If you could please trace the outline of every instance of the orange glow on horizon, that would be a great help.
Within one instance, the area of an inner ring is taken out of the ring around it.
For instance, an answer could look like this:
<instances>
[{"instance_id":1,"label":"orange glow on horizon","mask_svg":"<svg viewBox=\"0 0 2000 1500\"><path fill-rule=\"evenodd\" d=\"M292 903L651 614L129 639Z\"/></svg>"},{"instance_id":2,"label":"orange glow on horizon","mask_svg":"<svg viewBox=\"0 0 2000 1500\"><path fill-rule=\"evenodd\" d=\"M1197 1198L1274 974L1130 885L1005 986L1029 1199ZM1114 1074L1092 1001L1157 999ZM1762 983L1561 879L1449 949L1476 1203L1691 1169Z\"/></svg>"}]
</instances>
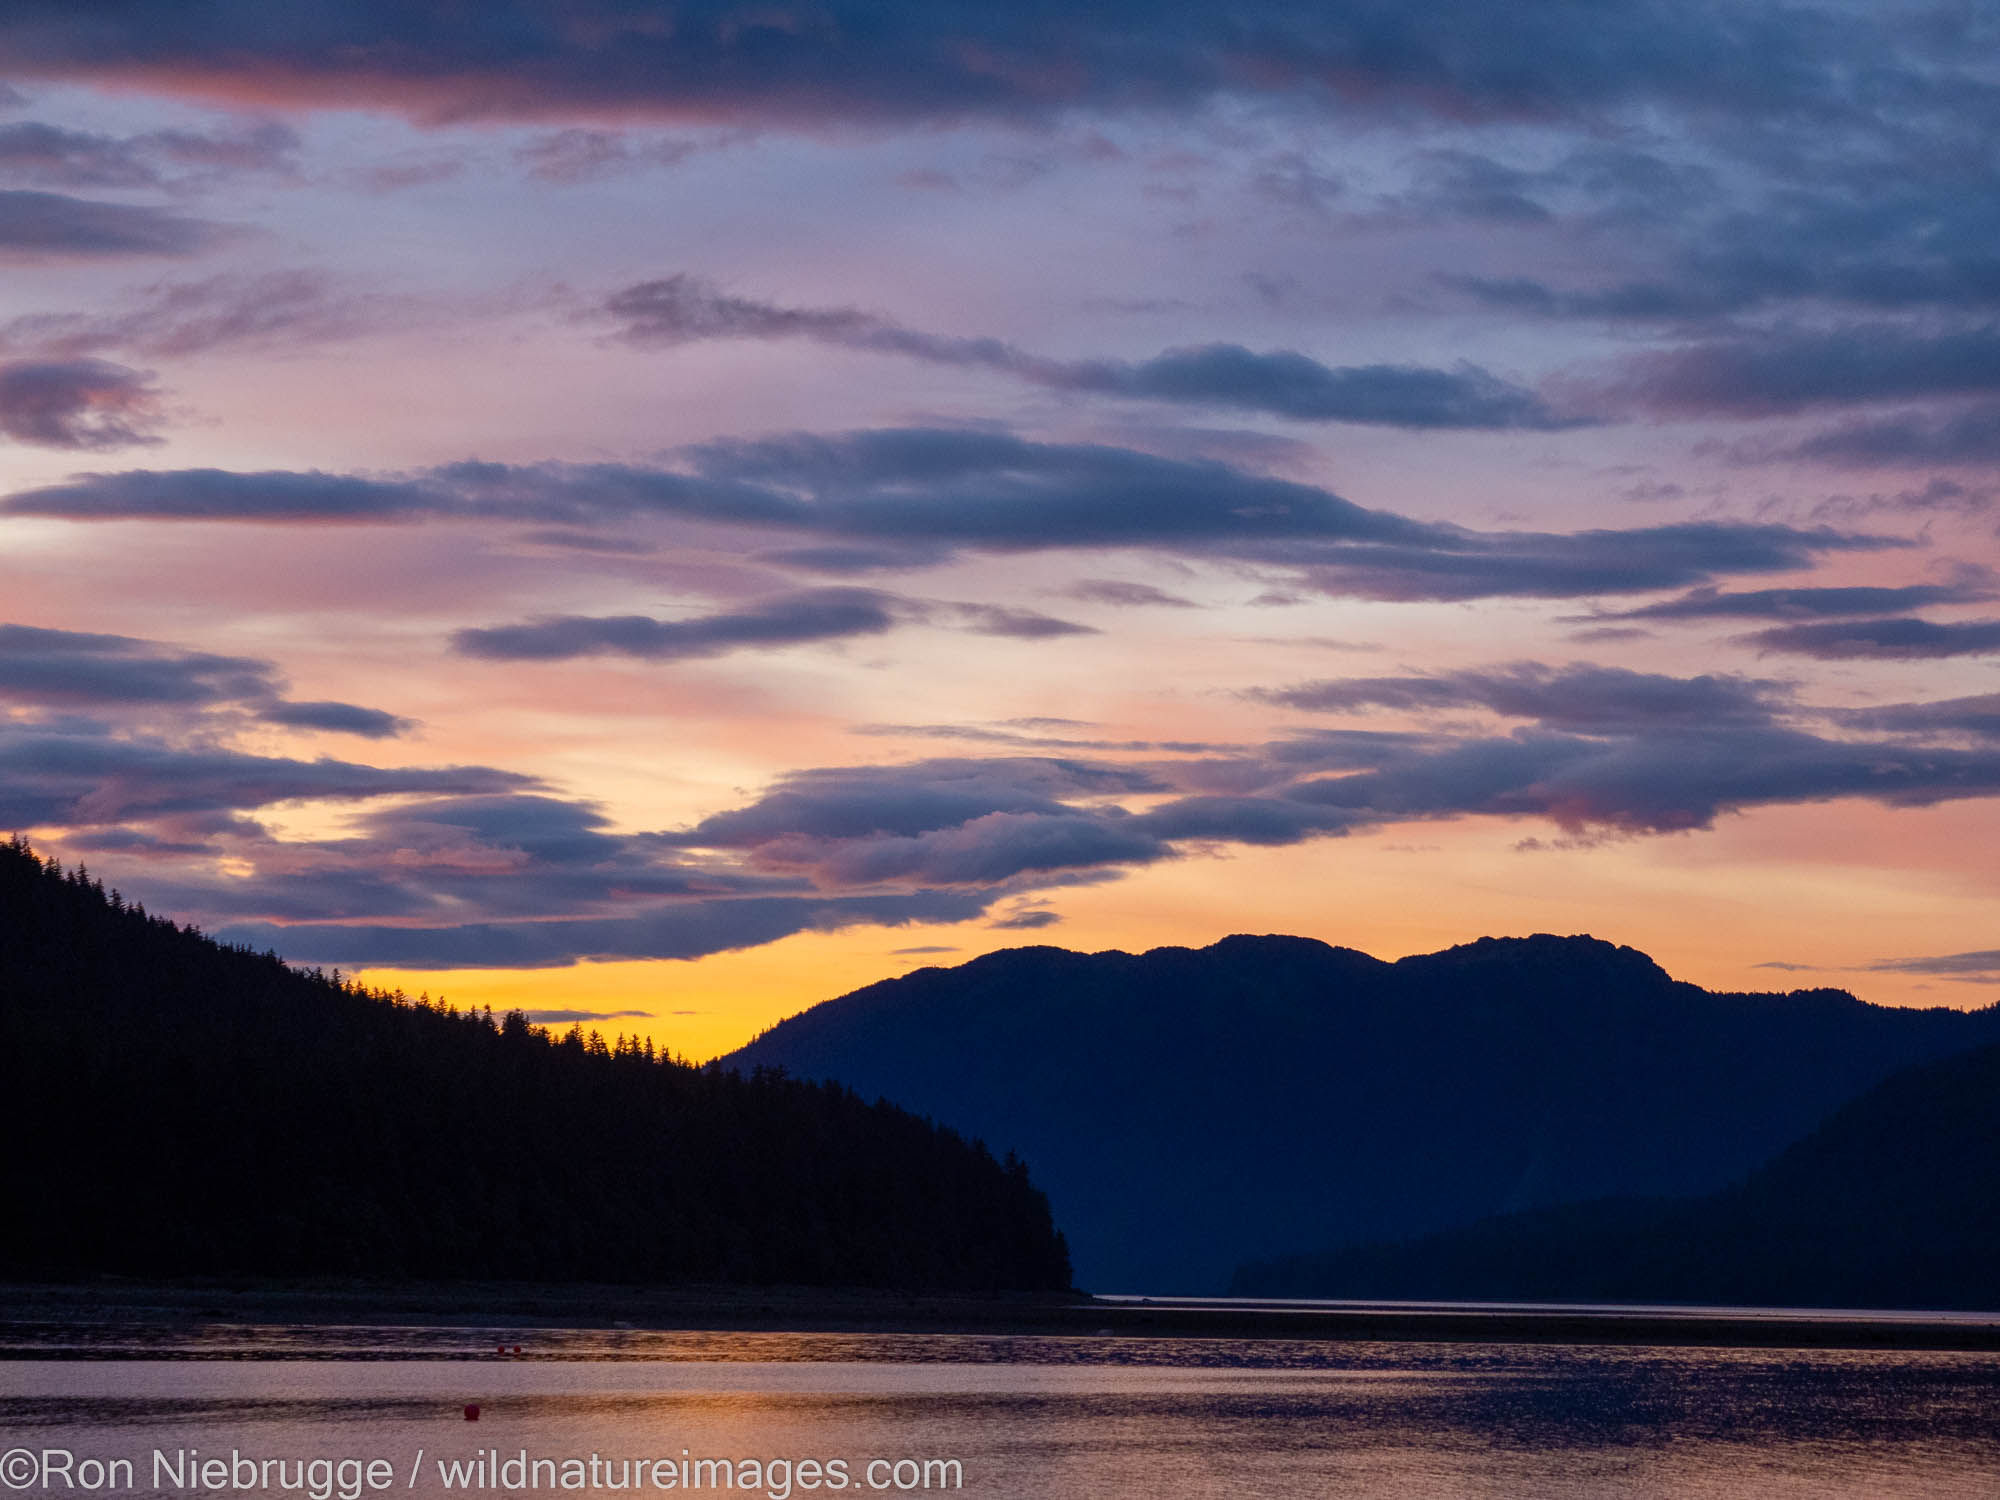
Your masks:
<instances>
[{"instance_id":1,"label":"orange glow on horizon","mask_svg":"<svg viewBox=\"0 0 2000 1500\"><path fill-rule=\"evenodd\" d=\"M1548 830L1500 820L1475 820L1170 862L1116 881L1058 892L1040 904L1064 914L1062 923L1024 932L978 924L799 934L759 948L689 960L603 962L547 969L368 970L356 976L369 985L445 996L457 1005L538 1011L648 1012L581 1023L610 1037L631 1032L698 1063L730 1052L789 1015L925 965L953 966L1002 948L1047 944L1083 951L1202 947L1236 933L1303 935L1391 960L1492 936L1587 934L1646 952L1673 977L1723 992L1841 988L1875 1004L1974 1009L2000 1000L1989 986L1869 968L1884 958L1942 953L1991 906L1990 875L1939 881L1935 867L1914 856L1904 868L1837 869L1813 847L1827 835L1808 807L1730 820L1714 832L1673 837L1670 850L1654 839L1591 848L1516 850L1530 836L1553 843ZM1964 810L1882 810L1879 819L1912 836L1932 822L1943 839ZM1755 864L1757 899L1713 881L1717 861Z\"/></svg>"}]
</instances>

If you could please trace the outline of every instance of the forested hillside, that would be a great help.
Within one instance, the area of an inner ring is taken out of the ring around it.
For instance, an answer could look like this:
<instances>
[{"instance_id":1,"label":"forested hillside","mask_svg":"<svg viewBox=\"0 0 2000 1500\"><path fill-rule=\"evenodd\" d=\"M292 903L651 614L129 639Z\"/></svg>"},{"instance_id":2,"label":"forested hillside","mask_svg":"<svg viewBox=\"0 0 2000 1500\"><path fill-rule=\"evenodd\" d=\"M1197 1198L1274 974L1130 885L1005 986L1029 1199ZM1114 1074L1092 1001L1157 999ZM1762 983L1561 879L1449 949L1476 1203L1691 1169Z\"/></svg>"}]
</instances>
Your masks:
<instances>
[{"instance_id":1,"label":"forested hillside","mask_svg":"<svg viewBox=\"0 0 2000 1500\"><path fill-rule=\"evenodd\" d=\"M1070 1282L1065 1247L1024 1167L895 1107L865 1102L841 1086L688 1067L633 1041L550 1035L516 1014L500 1019L364 990L333 975L304 973L133 908L79 872L64 873L17 842L0 849L0 1198L10 1206L0 1233L0 1269L15 1275L236 1273L771 1283L957 1289L1064 1288Z\"/></svg>"}]
</instances>

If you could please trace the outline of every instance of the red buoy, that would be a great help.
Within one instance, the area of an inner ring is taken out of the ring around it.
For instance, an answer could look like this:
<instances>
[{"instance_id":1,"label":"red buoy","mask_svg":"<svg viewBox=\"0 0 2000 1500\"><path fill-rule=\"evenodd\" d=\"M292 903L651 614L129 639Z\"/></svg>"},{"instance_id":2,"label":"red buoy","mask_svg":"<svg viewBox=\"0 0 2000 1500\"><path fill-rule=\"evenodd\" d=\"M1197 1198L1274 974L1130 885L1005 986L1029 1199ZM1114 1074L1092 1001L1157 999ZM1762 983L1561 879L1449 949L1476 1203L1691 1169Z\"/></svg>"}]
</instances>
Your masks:
<instances>
[{"instance_id":1,"label":"red buoy","mask_svg":"<svg viewBox=\"0 0 2000 1500\"><path fill-rule=\"evenodd\" d=\"M476 1404L468 1404L463 1408L464 1420L475 1422L480 1418L480 1407Z\"/></svg>"}]
</instances>

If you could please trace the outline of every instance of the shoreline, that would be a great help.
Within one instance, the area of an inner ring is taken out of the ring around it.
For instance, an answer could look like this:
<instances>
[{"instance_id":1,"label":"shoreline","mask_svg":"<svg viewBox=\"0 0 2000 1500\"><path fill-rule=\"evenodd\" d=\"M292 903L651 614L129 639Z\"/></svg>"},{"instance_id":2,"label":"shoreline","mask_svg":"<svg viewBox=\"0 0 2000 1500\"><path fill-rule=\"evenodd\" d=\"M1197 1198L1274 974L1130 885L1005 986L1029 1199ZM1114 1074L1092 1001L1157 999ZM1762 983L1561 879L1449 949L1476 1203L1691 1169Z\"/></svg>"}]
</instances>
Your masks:
<instances>
[{"instance_id":1,"label":"shoreline","mask_svg":"<svg viewBox=\"0 0 2000 1500\"><path fill-rule=\"evenodd\" d=\"M1789 1349L2000 1350L2000 1313L1568 1306L1547 1304L1283 1303L1025 1293L905 1293L864 1289L713 1286L633 1287L482 1282L440 1283L246 1279L158 1282L118 1280L0 1285L0 1345L13 1345L12 1333L125 1326L153 1337L176 1328L235 1326L597 1329L640 1332L881 1333L1008 1337L1087 1337L1692 1346ZM7 1348L0 1357L13 1359L146 1358L149 1354L55 1347Z\"/></svg>"}]
</instances>

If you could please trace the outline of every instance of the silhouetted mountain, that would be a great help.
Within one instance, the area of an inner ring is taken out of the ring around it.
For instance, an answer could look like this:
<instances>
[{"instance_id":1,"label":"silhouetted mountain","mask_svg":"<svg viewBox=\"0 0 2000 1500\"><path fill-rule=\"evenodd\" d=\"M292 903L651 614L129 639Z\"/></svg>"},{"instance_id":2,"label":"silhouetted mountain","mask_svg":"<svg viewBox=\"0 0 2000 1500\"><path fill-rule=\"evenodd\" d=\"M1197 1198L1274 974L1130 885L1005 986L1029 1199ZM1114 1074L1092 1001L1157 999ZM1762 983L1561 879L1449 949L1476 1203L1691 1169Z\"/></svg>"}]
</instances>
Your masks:
<instances>
[{"instance_id":1,"label":"silhouetted mountain","mask_svg":"<svg viewBox=\"0 0 2000 1500\"><path fill-rule=\"evenodd\" d=\"M1905 1069L1835 1113L1823 1126L1732 1188L1695 1200L1616 1200L1503 1217L1402 1244L1377 1245L1245 1266L1231 1288L1241 1294L1375 1298L1679 1302L1746 1305L2000 1309L2000 1045Z\"/></svg>"},{"instance_id":2,"label":"silhouetted mountain","mask_svg":"<svg viewBox=\"0 0 2000 1500\"><path fill-rule=\"evenodd\" d=\"M727 1061L845 1082L1017 1151L1031 1163L1069 1236L1081 1283L1105 1290L1213 1292L1244 1262L1297 1250L1421 1234L1496 1213L1620 1194L1684 1196L1720 1188L1812 1130L1831 1110L1900 1067L2000 1039L2000 1013L1872 1007L1839 990L1719 995L1671 979L1643 954L1582 936L1484 940L1394 964L1298 937L1231 937L1206 949L1084 955L1053 948L1016 949L879 983L786 1020Z\"/></svg>"},{"instance_id":3,"label":"silhouetted mountain","mask_svg":"<svg viewBox=\"0 0 2000 1500\"><path fill-rule=\"evenodd\" d=\"M502 1021L384 995L215 942L135 909L77 873L66 876L19 845L0 845L0 1141L0 1267L10 1273L277 1274L734 1282L975 1289L1067 1287L1066 1251L1023 1167L888 1105L866 1103L838 1086L690 1068L623 1038L614 1048L576 1030L559 1041L514 1013Z\"/></svg>"}]
</instances>

